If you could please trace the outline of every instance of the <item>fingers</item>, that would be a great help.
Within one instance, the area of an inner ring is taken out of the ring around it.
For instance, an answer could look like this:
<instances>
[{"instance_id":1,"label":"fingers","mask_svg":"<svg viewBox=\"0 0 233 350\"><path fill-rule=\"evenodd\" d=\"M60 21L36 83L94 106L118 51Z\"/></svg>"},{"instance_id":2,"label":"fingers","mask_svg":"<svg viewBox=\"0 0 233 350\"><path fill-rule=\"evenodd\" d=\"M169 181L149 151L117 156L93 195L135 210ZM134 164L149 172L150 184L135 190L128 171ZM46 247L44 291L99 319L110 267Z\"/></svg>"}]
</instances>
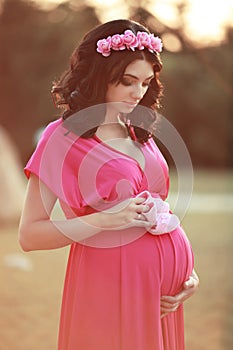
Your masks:
<instances>
[{"instance_id":1,"label":"fingers","mask_svg":"<svg viewBox=\"0 0 233 350\"><path fill-rule=\"evenodd\" d=\"M161 313L161 314L166 313L168 314L169 312L173 312L177 311L181 304L179 303L174 304L173 306L167 305L169 306L162 306L160 307Z\"/></svg>"},{"instance_id":2,"label":"fingers","mask_svg":"<svg viewBox=\"0 0 233 350\"><path fill-rule=\"evenodd\" d=\"M162 302L173 307L173 305L178 304L176 303L180 304L182 303L194 293L194 290L190 288L187 290L183 290L179 293L174 296L165 296L161 297L161 302Z\"/></svg>"},{"instance_id":3,"label":"fingers","mask_svg":"<svg viewBox=\"0 0 233 350\"><path fill-rule=\"evenodd\" d=\"M111 210L112 213L115 214L116 222L114 229L118 228L122 229L124 228L128 228L134 226L146 228L148 230L152 225L143 214L150 210L149 206L142 203L146 200L144 198L140 198L136 197L135 198L131 198L122 202L115 206Z\"/></svg>"},{"instance_id":4,"label":"fingers","mask_svg":"<svg viewBox=\"0 0 233 350\"><path fill-rule=\"evenodd\" d=\"M144 205L137 205L136 209L135 209L136 211L134 219L137 221L141 222L142 223L138 225L138 223L136 222L136 226L140 226L147 227L149 229L151 226L151 224L147 219L144 214L145 213L149 210L148 206Z\"/></svg>"},{"instance_id":5,"label":"fingers","mask_svg":"<svg viewBox=\"0 0 233 350\"><path fill-rule=\"evenodd\" d=\"M194 294L198 288L199 284L199 279L197 275L193 269L193 271L191 275L188 280L183 283L183 290L179 293L174 296L162 296L160 300L161 315L161 319L162 318L171 312L172 312L176 311L183 302Z\"/></svg>"},{"instance_id":6,"label":"fingers","mask_svg":"<svg viewBox=\"0 0 233 350\"><path fill-rule=\"evenodd\" d=\"M144 203L145 199L146 198L140 197L135 197L130 199L136 204L140 204Z\"/></svg>"},{"instance_id":7,"label":"fingers","mask_svg":"<svg viewBox=\"0 0 233 350\"><path fill-rule=\"evenodd\" d=\"M136 197L135 198L131 198L131 202L132 208L134 208L138 214L139 213L147 212L151 209L150 208L148 205L144 204L143 204L145 200L144 198Z\"/></svg>"},{"instance_id":8,"label":"fingers","mask_svg":"<svg viewBox=\"0 0 233 350\"><path fill-rule=\"evenodd\" d=\"M160 302L161 308L163 308L167 310L168 309L174 309L178 306L180 305L182 299L179 294L179 296L175 296L173 297L169 296L165 296L161 297Z\"/></svg>"},{"instance_id":9,"label":"fingers","mask_svg":"<svg viewBox=\"0 0 233 350\"><path fill-rule=\"evenodd\" d=\"M160 300L161 302L161 311L169 312L176 311L177 309L183 302L194 294L196 290L196 287L191 287L189 288L181 291L181 292L174 296L162 296Z\"/></svg>"},{"instance_id":10,"label":"fingers","mask_svg":"<svg viewBox=\"0 0 233 350\"><path fill-rule=\"evenodd\" d=\"M179 294L176 296L163 296L159 299L162 301L166 303L172 304L177 302L178 300L177 301L178 297L176 297L180 295Z\"/></svg>"},{"instance_id":11,"label":"fingers","mask_svg":"<svg viewBox=\"0 0 233 350\"><path fill-rule=\"evenodd\" d=\"M140 213L136 213L136 218L134 219L142 221L140 220L142 220L146 221L144 215Z\"/></svg>"},{"instance_id":12,"label":"fingers","mask_svg":"<svg viewBox=\"0 0 233 350\"><path fill-rule=\"evenodd\" d=\"M193 287L195 282L194 281L192 277L190 277L188 281L185 281L183 285L184 289L188 289Z\"/></svg>"},{"instance_id":13,"label":"fingers","mask_svg":"<svg viewBox=\"0 0 233 350\"><path fill-rule=\"evenodd\" d=\"M150 209L148 205L141 204L143 205L136 205L136 209L135 207L137 213L143 213L148 212L149 208Z\"/></svg>"},{"instance_id":14,"label":"fingers","mask_svg":"<svg viewBox=\"0 0 233 350\"><path fill-rule=\"evenodd\" d=\"M160 309L160 313L161 311L160 317L162 318L167 315L171 312L173 312L177 311L181 304L181 302L175 297L167 296L163 296L162 298L161 296Z\"/></svg>"},{"instance_id":15,"label":"fingers","mask_svg":"<svg viewBox=\"0 0 233 350\"><path fill-rule=\"evenodd\" d=\"M193 287L197 289L199 285L199 279L195 271L193 270L191 275L188 280L184 282L183 287L184 289L188 289Z\"/></svg>"},{"instance_id":16,"label":"fingers","mask_svg":"<svg viewBox=\"0 0 233 350\"><path fill-rule=\"evenodd\" d=\"M135 210L134 222L133 224L138 227L143 227L148 230L151 228L152 224L147 219L144 214L150 210L150 208L148 205L144 204L137 204L138 198L135 198L136 201L133 202L134 207L133 208L134 212ZM140 198L139 198L140 200L142 199Z\"/></svg>"}]
</instances>

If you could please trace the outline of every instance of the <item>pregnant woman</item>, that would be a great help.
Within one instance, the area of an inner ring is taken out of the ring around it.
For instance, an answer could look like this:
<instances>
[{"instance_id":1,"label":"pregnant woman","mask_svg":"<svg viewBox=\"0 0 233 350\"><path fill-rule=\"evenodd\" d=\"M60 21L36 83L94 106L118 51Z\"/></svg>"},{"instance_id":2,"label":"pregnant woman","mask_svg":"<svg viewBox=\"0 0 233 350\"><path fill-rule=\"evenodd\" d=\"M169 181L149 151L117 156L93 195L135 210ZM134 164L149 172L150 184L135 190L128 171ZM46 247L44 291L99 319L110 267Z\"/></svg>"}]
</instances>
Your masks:
<instances>
[{"instance_id":1,"label":"pregnant woman","mask_svg":"<svg viewBox=\"0 0 233 350\"><path fill-rule=\"evenodd\" d=\"M198 287L198 279L193 269L193 256L189 241L178 222L171 229L171 224L175 217L171 212L160 213L161 208L167 208L165 202L168 192L169 178L167 165L152 137L162 88L158 77L162 66L160 55L162 48L161 40L138 23L128 20L115 20L99 26L88 32L71 56L70 66L53 88L53 94L57 104L63 107L62 117L52 122L46 127L36 149L25 168L29 182L19 230L21 247L26 251L59 248L70 245L70 251L65 280L59 330L58 350L184 350L183 301L192 295ZM51 213L57 198L67 219L51 220Z\"/></svg>"}]
</instances>

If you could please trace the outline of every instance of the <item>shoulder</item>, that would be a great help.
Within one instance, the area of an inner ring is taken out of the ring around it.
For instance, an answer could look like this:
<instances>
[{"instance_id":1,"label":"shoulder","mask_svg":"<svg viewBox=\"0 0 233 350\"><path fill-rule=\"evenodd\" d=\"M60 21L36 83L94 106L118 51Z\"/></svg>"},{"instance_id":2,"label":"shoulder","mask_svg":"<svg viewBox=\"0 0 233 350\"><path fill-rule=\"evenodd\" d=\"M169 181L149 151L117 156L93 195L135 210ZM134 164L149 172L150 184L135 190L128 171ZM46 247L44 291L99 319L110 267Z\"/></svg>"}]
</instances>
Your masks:
<instances>
[{"instance_id":1,"label":"shoulder","mask_svg":"<svg viewBox=\"0 0 233 350\"><path fill-rule=\"evenodd\" d=\"M41 135L41 139L46 139L53 134L58 127L62 125L62 118L60 118L58 119L53 121L48 124L47 125L43 130L42 134Z\"/></svg>"},{"instance_id":2,"label":"shoulder","mask_svg":"<svg viewBox=\"0 0 233 350\"><path fill-rule=\"evenodd\" d=\"M60 143L66 132L66 131L63 126L63 119L61 118L58 119L53 121L47 124L48 125L44 127L38 140L37 147L35 148L45 147L45 145L52 144L54 145L52 146L56 146L57 143Z\"/></svg>"},{"instance_id":3,"label":"shoulder","mask_svg":"<svg viewBox=\"0 0 233 350\"><path fill-rule=\"evenodd\" d=\"M80 154L88 152L95 144L93 138L83 138L68 128L67 125L61 117L59 119L51 122L45 127L38 143L38 147L44 149L46 154L50 154L50 153L54 155L59 154L71 154L76 157L80 152Z\"/></svg>"}]
</instances>

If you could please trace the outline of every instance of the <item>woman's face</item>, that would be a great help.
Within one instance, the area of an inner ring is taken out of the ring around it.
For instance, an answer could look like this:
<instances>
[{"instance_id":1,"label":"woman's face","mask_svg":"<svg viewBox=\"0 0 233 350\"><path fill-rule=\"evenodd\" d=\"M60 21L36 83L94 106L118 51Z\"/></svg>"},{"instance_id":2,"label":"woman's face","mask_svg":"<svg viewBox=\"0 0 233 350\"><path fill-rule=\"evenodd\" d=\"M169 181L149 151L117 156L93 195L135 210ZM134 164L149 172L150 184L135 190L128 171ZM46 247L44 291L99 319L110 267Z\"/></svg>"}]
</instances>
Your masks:
<instances>
[{"instance_id":1,"label":"woman's face","mask_svg":"<svg viewBox=\"0 0 233 350\"><path fill-rule=\"evenodd\" d=\"M150 83L154 76L154 73L152 64L144 60L135 60L126 67L123 77L120 83L116 84L109 84L106 95L106 103L114 103L115 109L118 112L126 113L130 113L137 105L143 97L147 90Z\"/></svg>"}]
</instances>

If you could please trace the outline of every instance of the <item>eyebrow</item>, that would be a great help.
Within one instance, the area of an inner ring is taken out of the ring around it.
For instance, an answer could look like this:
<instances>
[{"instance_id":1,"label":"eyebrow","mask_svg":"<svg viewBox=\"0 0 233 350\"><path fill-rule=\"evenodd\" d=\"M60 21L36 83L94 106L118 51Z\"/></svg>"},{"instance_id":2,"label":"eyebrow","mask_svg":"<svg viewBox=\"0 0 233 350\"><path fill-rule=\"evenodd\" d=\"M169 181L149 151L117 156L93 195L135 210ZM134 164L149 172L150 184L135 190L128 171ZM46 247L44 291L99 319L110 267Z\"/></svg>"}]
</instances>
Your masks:
<instances>
[{"instance_id":1,"label":"eyebrow","mask_svg":"<svg viewBox=\"0 0 233 350\"><path fill-rule=\"evenodd\" d=\"M129 76L130 77L138 80L139 78L138 77L131 74L125 73L127 74L122 75L125 76ZM147 80L154 78L154 75L152 75L149 77L144 79Z\"/></svg>"}]
</instances>

